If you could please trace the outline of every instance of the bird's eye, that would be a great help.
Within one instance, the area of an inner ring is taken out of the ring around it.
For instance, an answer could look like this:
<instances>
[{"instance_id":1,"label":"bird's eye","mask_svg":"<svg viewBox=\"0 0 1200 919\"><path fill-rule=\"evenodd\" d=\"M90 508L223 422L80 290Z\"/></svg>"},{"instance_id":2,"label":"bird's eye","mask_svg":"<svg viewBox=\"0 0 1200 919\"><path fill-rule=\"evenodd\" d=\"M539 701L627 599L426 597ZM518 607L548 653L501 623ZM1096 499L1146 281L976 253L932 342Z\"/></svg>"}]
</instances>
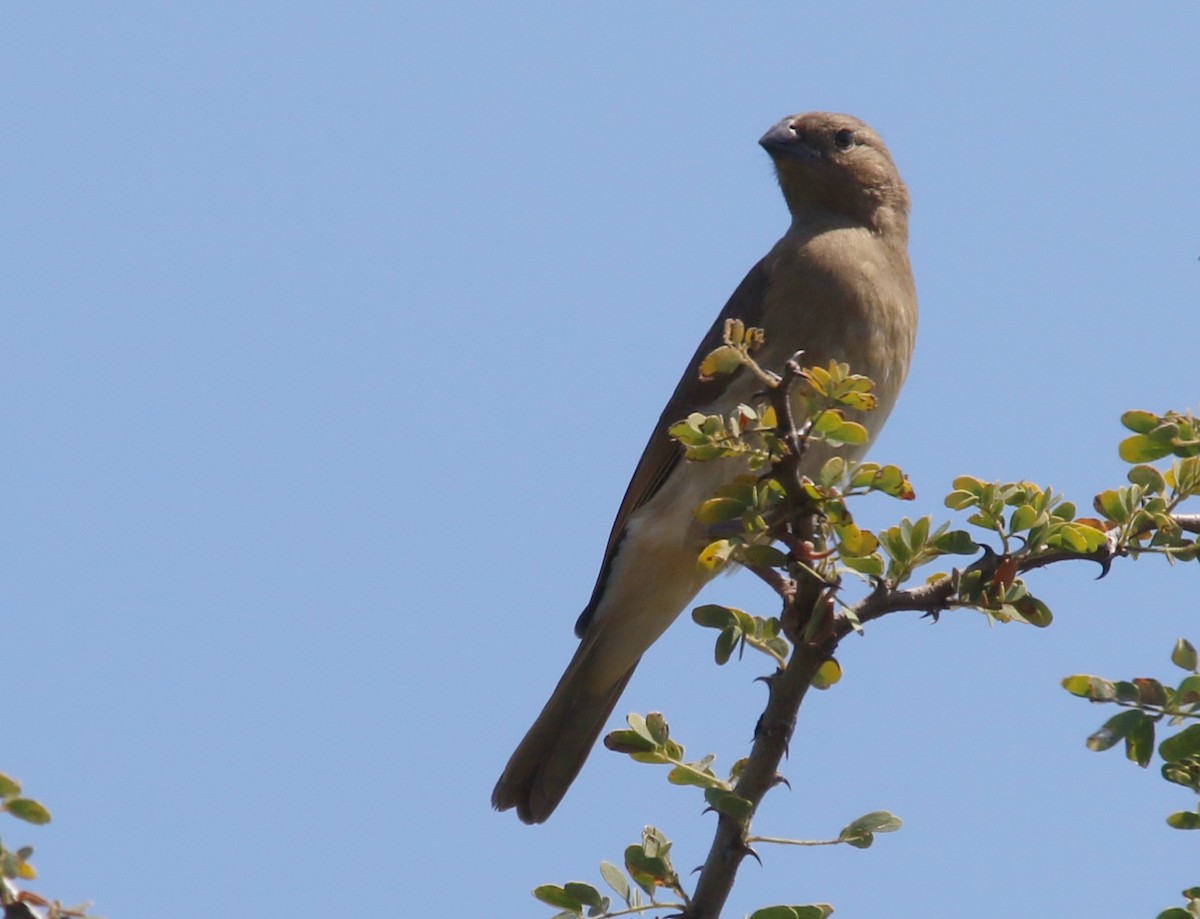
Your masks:
<instances>
[{"instance_id":1,"label":"bird's eye","mask_svg":"<svg viewBox=\"0 0 1200 919\"><path fill-rule=\"evenodd\" d=\"M835 144L839 150L847 150L855 144L855 133L850 129L843 128L837 131L834 137Z\"/></svg>"}]
</instances>

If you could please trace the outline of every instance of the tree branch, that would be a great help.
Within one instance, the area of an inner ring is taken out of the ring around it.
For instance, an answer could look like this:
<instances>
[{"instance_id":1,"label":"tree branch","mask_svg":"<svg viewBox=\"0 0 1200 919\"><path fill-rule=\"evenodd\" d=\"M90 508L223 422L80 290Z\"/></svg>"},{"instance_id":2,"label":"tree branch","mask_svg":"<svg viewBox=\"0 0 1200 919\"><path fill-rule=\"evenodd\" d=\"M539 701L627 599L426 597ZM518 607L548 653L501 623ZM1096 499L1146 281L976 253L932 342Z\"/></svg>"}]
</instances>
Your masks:
<instances>
[{"instance_id":1,"label":"tree branch","mask_svg":"<svg viewBox=\"0 0 1200 919\"><path fill-rule=\"evenodd\" d=\"M896 589L881 581L873 592L841 614L812 642L803 641L804 626L828 606L830 588L813 574L802 574L798 584L777 576L768 580L786 600L782 620L795 648L785 667L767 679L771 694L755 731L754 743L733 792L751 803L750 815L741 818L719 813L716 834L700 874L693 898L678 919L717 919L726 902L743 859L755 854L747 842L750 823L766 793L783 780L778 771L789 746L806 693L821 665L832 658L841 640L859 624L896 612L913 611L935 614L968 604L956 598L963 575L978 571L986 582L998 577L1002 565L1015 564L1016 575L1066 561L1091 561L1100 564L1105 575L1115 558L1128 554L1114 529L1105 545L1089 554L1054 548L1027 555L1003 556L986 547L983 556L961 571L956 570L943 579L911 589ZM1173 519L1187 532L1200 532L1200 515L1174 515ZM811 536L814 520L810 513L799 519L797 538ZM786 583L792 589L786 593L780 588ZM782 479L786 489L791 483L788 478Z\"/></svg>"},{"instance_id":2,"label":"tree branch","mask_svg":"<svg viewBox=\"0 0 1200 919\"><path fill-rule=\"evenodd\" d=\"M768 679L770 697L756 728L752 749L734 790L735 794L753 803L750 815L740 819L724 814L719 814L716 834L701 873L689 908L681 915L681 919L717 919L729 895L742 860L753 853L746 840L749 823L766 793L781 781L778 771L780 763L786 754L795 728L798 711L817 671L832 655L838 640L831 638L820 645L797 645L785 668Z\"/></svg>"}]
</instances>

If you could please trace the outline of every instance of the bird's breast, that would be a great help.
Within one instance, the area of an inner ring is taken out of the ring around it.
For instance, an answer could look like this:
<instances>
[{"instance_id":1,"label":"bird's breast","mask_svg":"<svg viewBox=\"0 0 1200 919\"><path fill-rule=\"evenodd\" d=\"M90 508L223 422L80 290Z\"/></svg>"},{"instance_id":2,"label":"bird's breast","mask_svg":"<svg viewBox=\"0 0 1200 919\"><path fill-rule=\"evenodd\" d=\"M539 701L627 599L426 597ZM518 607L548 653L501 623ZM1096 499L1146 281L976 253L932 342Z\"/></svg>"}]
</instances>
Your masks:
<instances>
[{"instance_id":1,"label":"bird's breast","mask_svg":"<svg viewBox=\"0 0 1200 919\"><path fill-rule=\"evenodd\" d=\"M801 364L822 366L832 360L848 363L852 372L872 378L881 407L865 422L873 432L881 425L894 403L906 376L915 342L916 296L906 254L864 227L843 227L819 233L784 236L768 258L769 280L763 324L768 335L762 362L776 370L796 351L804 351Z\"/></svg>"}]
</instances>

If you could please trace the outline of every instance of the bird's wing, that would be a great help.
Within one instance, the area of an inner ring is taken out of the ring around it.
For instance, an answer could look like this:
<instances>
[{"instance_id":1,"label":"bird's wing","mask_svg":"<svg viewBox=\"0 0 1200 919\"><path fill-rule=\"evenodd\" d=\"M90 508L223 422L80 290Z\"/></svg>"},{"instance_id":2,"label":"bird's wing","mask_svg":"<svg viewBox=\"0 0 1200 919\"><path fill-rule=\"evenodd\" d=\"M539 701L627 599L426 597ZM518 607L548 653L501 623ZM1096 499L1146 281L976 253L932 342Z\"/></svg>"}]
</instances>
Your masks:
<instances>
[{"instance_id":1,"label":"bird's wing","mask_svg":"<svg viewBox=\"0 0 1200 919\"><path fill-rule=\"evenodd\" d=\"M763 316L770 275L765 257L752 268L734 292L693 355L654 429L634 472L616 516L592 596L576 624L576 634L582 637L603 594L612 563L623 538L629 517L654 496L684 455L682 446L668 436L667 429L691 412L715 403L734 376L744 371L713 380L702 380L697 369L703 357L722 344L724 324L727 319L741 319L749 326L760 325Z\"/></svg>"}]
</instances>

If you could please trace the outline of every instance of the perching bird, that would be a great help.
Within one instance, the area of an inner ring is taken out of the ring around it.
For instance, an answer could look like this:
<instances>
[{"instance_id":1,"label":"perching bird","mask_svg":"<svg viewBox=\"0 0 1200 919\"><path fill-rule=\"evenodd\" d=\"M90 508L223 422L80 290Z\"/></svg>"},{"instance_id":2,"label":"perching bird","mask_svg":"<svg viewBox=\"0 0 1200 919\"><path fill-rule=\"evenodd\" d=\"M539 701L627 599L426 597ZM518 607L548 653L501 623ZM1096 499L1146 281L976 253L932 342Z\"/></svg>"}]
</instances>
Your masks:
<instances>
[{"instance_id":1,"label":"perching bird","mask_svg":"<svg viewBox=\"0 0 1200 919\"><path fill-rule=\"evenodd\" d=\"M869 126L846 114L812 113L782 119L758 141L771 157L792 219L787 232L739 285L693 356L653 431L617 513L594 591L575 628L582 642L550 698L509 761L493 792L492 803L499 811L515 807L522 822L539 823L550 817L576 776L643 654L679 615L711 575L700 570L696 557L711 538L692 511L737 473L728 462L684 461L682 447L667 436L667 428L692 412L725 413L753 397L763 384L746 371L702 382L696 371L701 358L720 344L725 319L736 318L765 330L767 342L755 357L761 366L777 370L798 350L807 366L843 361L875 382L879 407L862 421L876 434L894 404L909 367L917 324L917 301L907 250L909 194L883 142ZM812 475L833 451L813 449L803 457L802 471ZM863 451L843 448L839 453L852 458Z\"/></svg>"}]
</instances>

